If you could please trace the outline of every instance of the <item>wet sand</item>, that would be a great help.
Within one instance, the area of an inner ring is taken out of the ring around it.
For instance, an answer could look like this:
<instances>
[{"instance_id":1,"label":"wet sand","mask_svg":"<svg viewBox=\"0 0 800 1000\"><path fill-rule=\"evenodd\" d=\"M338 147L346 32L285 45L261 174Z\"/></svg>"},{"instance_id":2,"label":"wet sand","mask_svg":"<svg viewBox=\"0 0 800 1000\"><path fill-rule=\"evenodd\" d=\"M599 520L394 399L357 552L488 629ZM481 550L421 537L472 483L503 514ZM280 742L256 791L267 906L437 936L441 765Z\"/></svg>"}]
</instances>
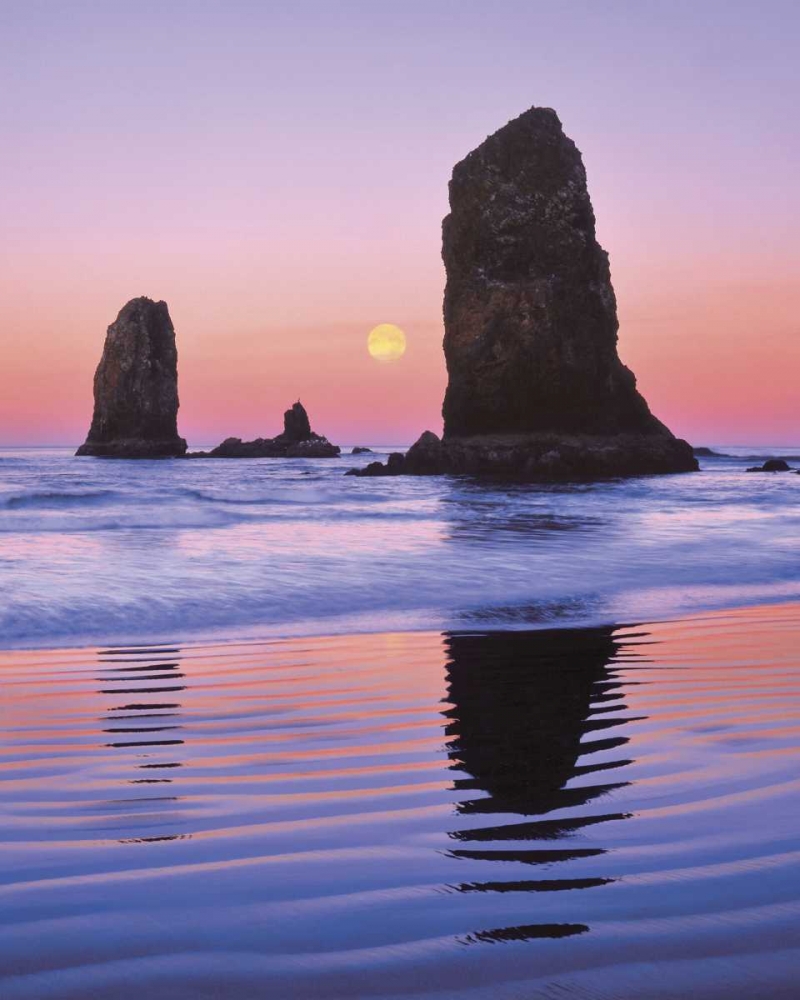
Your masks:
<instances>
[{"instance_id":1,"label":"wet sand","mask_svg":"<svg viewBox=\"0 0 800 1000\"><path fill-rule=\"evenodd\" d=\"M682 622L543 631L375 634L253 643L1 653L0 822L0 992L4 999L333 997L668 998L795 997L800 953L800 710L800 604L709 614Z\"/></svg>"}]
</instances>

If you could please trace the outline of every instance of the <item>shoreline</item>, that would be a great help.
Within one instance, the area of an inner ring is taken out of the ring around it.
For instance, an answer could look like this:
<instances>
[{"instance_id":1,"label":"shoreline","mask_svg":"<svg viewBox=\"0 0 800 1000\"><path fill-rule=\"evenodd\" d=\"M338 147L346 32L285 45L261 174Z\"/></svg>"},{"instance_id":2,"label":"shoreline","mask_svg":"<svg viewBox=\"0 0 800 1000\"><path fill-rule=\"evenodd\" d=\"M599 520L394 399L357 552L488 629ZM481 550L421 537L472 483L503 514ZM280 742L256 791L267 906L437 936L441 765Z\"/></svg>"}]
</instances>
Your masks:
<instances>
[{"instance_id":1,"label":"shoreline","mask_svg":"<svg viewBox=\"0 0 800 1000\"><path fill-rule=\"evenodd\" d=\"M6 825L0 852L5 919L0 971L4 997L117 1000L286 995L294 998L474 996L477 1000L591 986L603 995L650 1000L731 997L730 962L749 995L793 996L797 950L798 640L800 604L785 603L696 614L678 621L602 627L321 636L236 645L102 648L55 653L9 650L0 660L10 721L1 749ZM657 983L644 976L642 963L660 970Z\"/></svg>"},{"instance_id":2,"label":"shoreline","mask_svg":"<svg viewBox=\"0 0 800 1000\"><path fill-rule=\"evenodd\" d=\"M101 644L253 640L306 635L458 628L538 628L679 617L699 611L800 599L800 510L797 505L798 476L747 475L739 458L714 459L695 477L659 477L575 487L496 488L459 479L414 477L357 484L333 471L329 462L252 462L245 477L238 465L206 470L201 463L83 463L59 453L22 452L5 463L0 540L0 582L8 594L0 615L0 649L50 649Z\"/></svg>"},{"instance_id":3,"label":"shoreline","mask_svg":"<svg viewBox=\"0 0 800 1000\"><path fill-rule=\"evenodd\" d=\"M518 617L501 620L482 616L481 609L456 615L445 621L409 624L404 627L398 622L376 621L374 627L359 626L351 619L339 619L342 628L329 628L331 623L318 620L319 628L301 627L293 631L277 624L272 630L257 625L250 628L233 627L203 634L172 633L168 636L148 636L128 634L115 638L106 636L84 637L72 643L66 641L44 644L4 644L0 638L0 654L77 652L107 649L119 652L125 647L135 647L144 650L157 650L180 644L181 650L217 648L231 650L238 646L249 647L313 640L356 638L387 635L490 634L510 632L579 631L601 628L616 630L642 626L670 625L775 608L796 608L800 613L800 593L785 597L765 596L763 600L736 601L653 616L635 615L610 618L548 618L532 619Z\"/></svg>"}]
</instances>

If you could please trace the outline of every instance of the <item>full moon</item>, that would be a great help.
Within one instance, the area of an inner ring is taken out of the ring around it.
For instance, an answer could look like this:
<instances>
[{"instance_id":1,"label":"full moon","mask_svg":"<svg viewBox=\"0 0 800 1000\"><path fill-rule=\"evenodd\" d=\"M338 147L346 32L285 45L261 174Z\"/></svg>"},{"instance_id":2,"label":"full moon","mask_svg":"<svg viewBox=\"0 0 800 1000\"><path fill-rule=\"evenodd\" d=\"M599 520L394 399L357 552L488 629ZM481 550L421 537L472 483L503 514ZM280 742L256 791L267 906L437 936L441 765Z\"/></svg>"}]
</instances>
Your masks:
<instances>
[{"instance_id":1,"label":"full moon","mask_svg":"<svg viewBox=\"0 0 800 1000\"><path fill-rule=\"evenodd\" d=\"M381 324L372 329L368 336L368 351L373 358L382 362L389 362L397 360L406 352L406 338L404 332L398 326L391 324Z\"/></svg>"}]
</instances>

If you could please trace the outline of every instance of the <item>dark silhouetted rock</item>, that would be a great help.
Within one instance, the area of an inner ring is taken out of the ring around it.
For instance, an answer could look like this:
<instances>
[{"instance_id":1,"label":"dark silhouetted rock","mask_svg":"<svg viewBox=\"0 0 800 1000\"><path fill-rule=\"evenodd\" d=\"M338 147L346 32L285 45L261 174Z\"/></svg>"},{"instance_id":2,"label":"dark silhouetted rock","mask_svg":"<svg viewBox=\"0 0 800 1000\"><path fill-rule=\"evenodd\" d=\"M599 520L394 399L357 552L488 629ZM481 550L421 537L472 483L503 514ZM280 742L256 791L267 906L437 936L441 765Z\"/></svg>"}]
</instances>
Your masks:
<instances>
[{"instance_id":1,"label":"dark silhouetted rock","mask_svg":"<svg viewBox=\"0 0 800 1000\"><path fill-rule=\"evenodd\" d=\"M334 458L340 455L340 447L330 443L326 437L314 434L311 439L295 443L289 446L286 453L286 457L291 458Z\"/></svg>"},{"instance_id":2,"label":"dark silhouetted rock","mask_svg":"<svg viewBox=\"0 0 800 1000\"><path fill-rule=\"evenodd\" d=\"M690 445L678 439L653 415L636 388L635 377L617 357L617 314L607 255L596 241L594 217L581 156L551 109L532 108L491 136L454 168L450 189L450 212L443 222L443 255L447 276L444 304L444 348L449 380L443 407L444 439L426 433L407 453L404 471L413 474L464 471L532 478L565 478L691 471L698 467Z\"/></svg>"},{"instance_id":3,"label":"dark silhouetted rock","mask_svg":"<svg viewBox=\"0 0 800 1000\"><path fill-rule=\"evenodd\" d=\"M669 438L658 436L652 438L634 434L599 437L556 435L489 435L441 440L428 431L402 456L389 466L375 461L363 469L353 469L348 473L357 476L454 474L531 481L574 481L675 472L675 453Z\"/></svg>"},{"instance_id":4,"label":"dark silhouetted rock","mask_svg":"<svg viewBox=\"0 0 800 1000\"><path fill-rule=\"evenodd\" d=\"M451 214L443 222L443 257L447 273L444 306L445 330L444 346L449 378L444 404L445 436L508 433L550 432L600 435L665 432L635 388L635 377L617 358L617 314L607 255L596 241L594 219L581 156L552 109L534 107L499 130L454 168L450 189Z\"/></svg>"},{"instance_id":5,"label":"dark silhouetted rock","mask_svg":"<svg viewBox=\"0 0 800 1000\"><path fill-rule=\"evenodd\" d=\"M182 456L186 449L186 442L177 433L178 392L177 383L177 352L174 328L165 301L155 302L144 296L128 302L108 329L102 356L94 377L94 413L87 440L77 451L78 455L121 458L145 458Z\"/></svg>"},{"instance_id":6,"label":"dark silhouetted rock","mask_svg":"<svg viewBox=\"0 0 800 1000\"><path fill-rule=\"evenodd\" d=\"M769 472L773 473L777 472L792 471L790 467L786 461L782 459L769 459L760 466L751 467L746 470L749 472Z\"/></svg>"},{"instance_id":7,"label":"dark silhouetted rock","mask_svg":"<svg viewBox=\"0 0 800 1000\"><path fill-rule=\"evenodd\" d=\"M299 400L284 414L284 432L278 437L288 442L301 442L309 440L313 437L308 416L306 411Z\"/></svg>"},{"instance_id":8,"label":"dark silhouetted rock","mask_svg":"<svg viewBox=\"0 0 800 1000\"><path fill-rule=\"evenodd\" d=\"M403 474L407 472L405 464L405 457L402 453L396 452L390 454L385 464L378 461L371 462L366 466L362 468L351 468L344 474L347 475L366 477L376 477L393 476Z\"/></svg>"},{"instance_id":9,"label":"dark silhouetted rock","mask_svg":"<svg viewBox=\"0 0 800 1000\"><path fill-rule=\"evenodd\" d=\"M339 456L340 448L311 430L308 415L299 401L284 413L284 431L274 438L258 438L252 441L243 441L238 438L227 438L220 445L208 452L193 452L186 456L190 458L330 458Z\"/></svg>"},{"instance_id":10,"label":"dark silhouetted rock","mask_svg":"<svg viewBox=\"0 0 800 1000\"><path fill-rule=\"evenodd\" d=\"M372 453L372 448L360 446L356 446L352 448L351 454L354 455L369 453Z\"/></svg>"},{"instance_id":11,"label":"dark silhouetted rock","mask_svg":"<svg viewBox=\"0 0 800 1000\"><path fill-rule=\"evenodd\" d=\"M426 430L409 450L405 457L405 465L408 472L414 474L434 474L442 470L443 466L446 462L446 454L441 441L435 433Z\"/></svg>"},{"instance_id":12,"label":"dark silhouetted rock","mask_svg":"<svg viewBox=\"0 0 800 1000\"><path fill-rule=\"evenodd\" d=\"M717 452L708 447L703 446L693 447L693 454L697 457L729 457L722 453Z\"/></svg>"}]
</instances>

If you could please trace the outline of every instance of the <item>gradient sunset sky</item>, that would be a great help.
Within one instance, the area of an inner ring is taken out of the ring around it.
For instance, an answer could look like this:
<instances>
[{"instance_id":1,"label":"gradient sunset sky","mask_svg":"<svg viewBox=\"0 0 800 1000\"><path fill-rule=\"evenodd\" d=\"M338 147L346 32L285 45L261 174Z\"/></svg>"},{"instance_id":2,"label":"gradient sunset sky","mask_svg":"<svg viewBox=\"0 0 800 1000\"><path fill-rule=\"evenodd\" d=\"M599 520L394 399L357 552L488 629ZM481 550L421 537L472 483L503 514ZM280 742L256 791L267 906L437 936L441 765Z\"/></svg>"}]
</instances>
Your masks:
<instances>
[{"instance_id":1,"label":"gradient sunset sky","mask_svg":"<svg viewBox=\"0 0 800 1000\"><path fill-rule=\"evenodd\" d=\"M492 132L533 104L554 107L584 156L600 242L609 252L620 314L620 353L658 417L695 444L800 443L800 128L800 3L695 0L604 2L414 2L55 2L0 0L0 219L0 444L78 444L89 429L92 378L107 328L127 300L140 294L167 301L178 336L182 432L192 445L278 433L285 407L301 397L316 429L341 443L409 443L425 428L440 432L443 388L441 224L452 166ZM409 347L402 361L380 365L365 350L369 328L388 321L404 328Z\"/></svg>"}]
</instances>

